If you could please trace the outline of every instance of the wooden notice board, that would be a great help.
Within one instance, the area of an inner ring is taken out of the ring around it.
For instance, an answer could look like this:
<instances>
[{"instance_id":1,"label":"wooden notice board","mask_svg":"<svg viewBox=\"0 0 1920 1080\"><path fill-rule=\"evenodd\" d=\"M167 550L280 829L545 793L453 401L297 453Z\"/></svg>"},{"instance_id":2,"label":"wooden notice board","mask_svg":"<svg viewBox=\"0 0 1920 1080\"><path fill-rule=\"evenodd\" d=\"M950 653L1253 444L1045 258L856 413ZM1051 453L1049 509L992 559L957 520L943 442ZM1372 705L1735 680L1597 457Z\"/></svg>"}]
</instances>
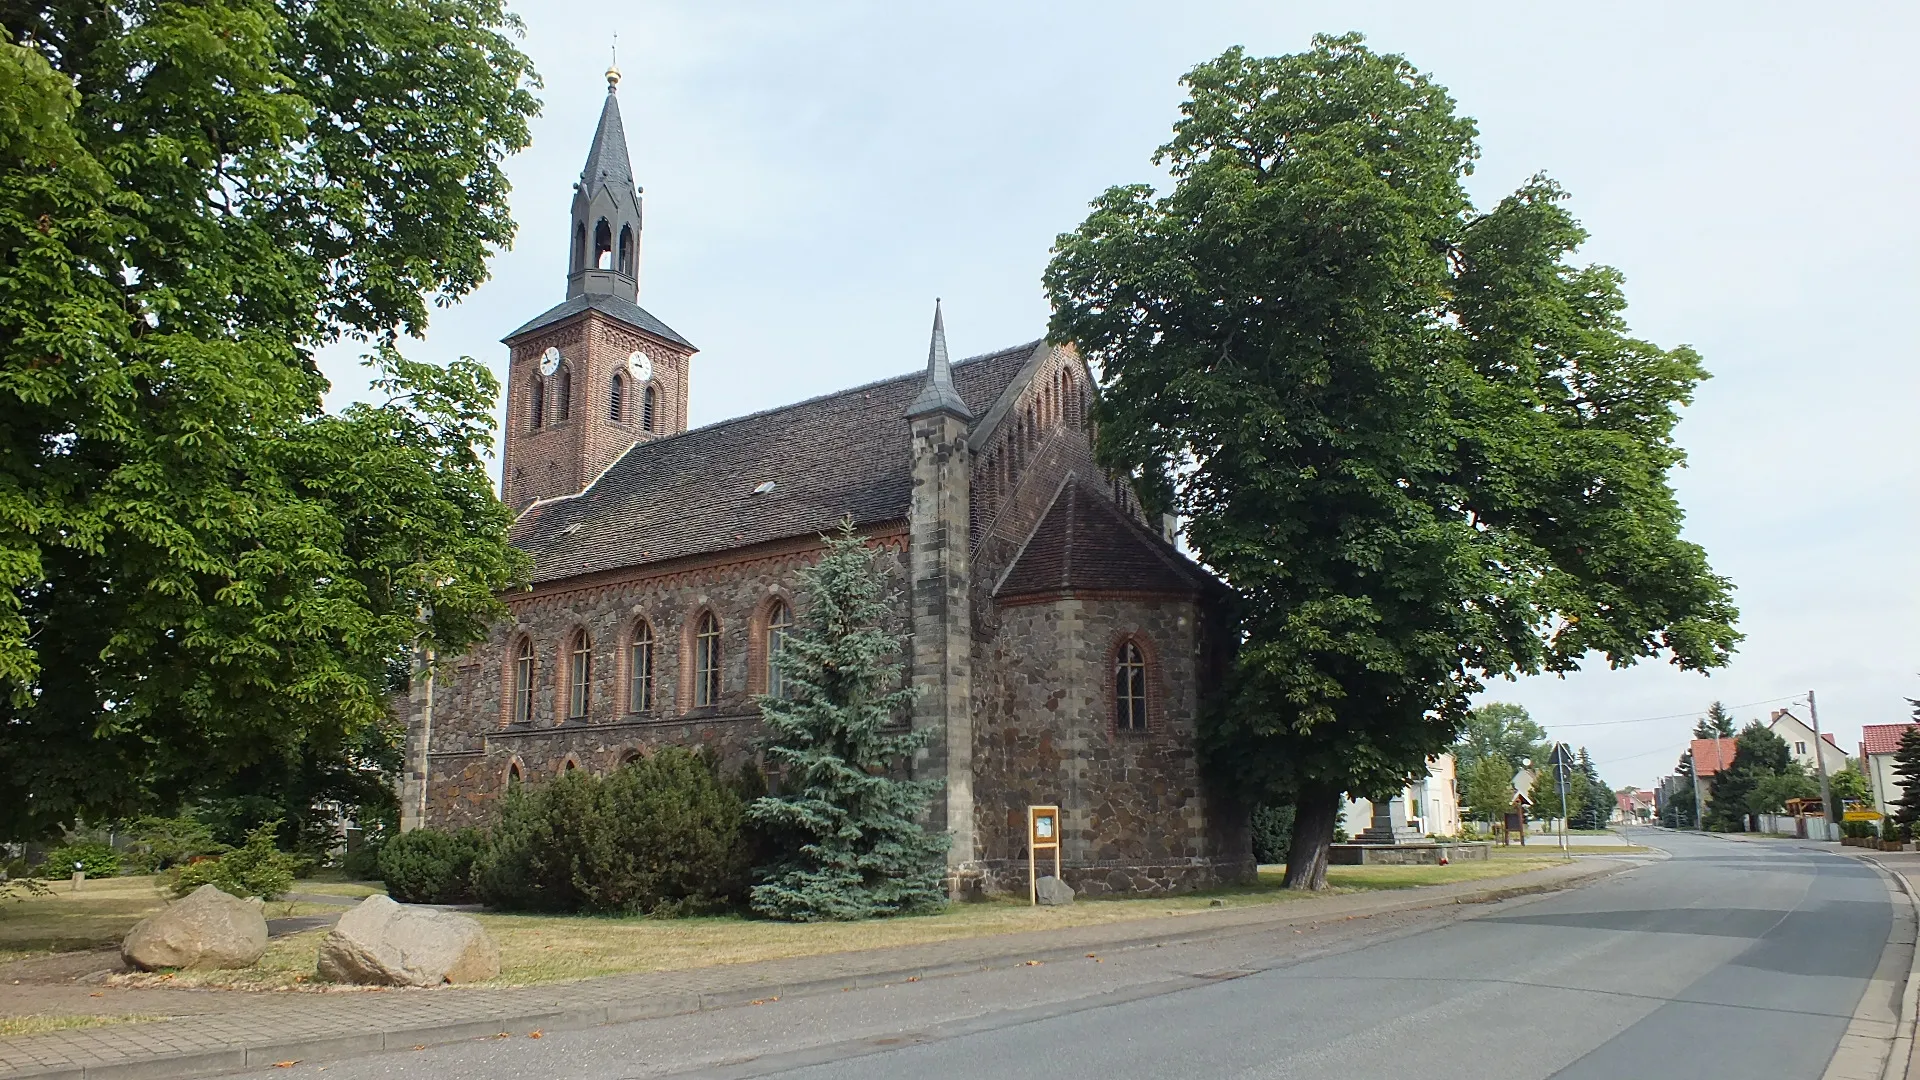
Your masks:
<instances>
[{"instance_id":1,"label":"wooden notice board","mask_svg":"<svg viewBox=\"0 0 1920 1080\"><path fill-rule=\"evenodd\" d=\"M1061 873L1061 848L1060 844L1061 822L1058 805L1030 805L1028 809L1029 841L1028 845L1029 859L1030 904L1037 904L1037 855L1040 850L1050 848L1053 854L1054 876L1058 879Z\"/></svg>"}]
</instances>

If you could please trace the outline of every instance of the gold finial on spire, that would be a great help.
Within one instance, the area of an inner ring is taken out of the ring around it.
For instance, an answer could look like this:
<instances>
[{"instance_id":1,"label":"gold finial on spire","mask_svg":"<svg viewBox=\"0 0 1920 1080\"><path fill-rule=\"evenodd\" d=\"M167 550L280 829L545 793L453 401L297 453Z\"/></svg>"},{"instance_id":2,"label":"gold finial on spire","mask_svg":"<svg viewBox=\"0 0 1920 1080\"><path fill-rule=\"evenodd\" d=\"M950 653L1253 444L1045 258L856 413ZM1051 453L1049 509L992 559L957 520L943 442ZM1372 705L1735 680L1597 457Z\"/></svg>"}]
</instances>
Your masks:
<instances>
[{"instance_id":1,"label":"gold finial on spire","mask_svg":"<svg viewBox=\"0 0 1920 1080\"><path fill-rule=\"evenodd\" d=\"M611 55L610 66L606 73L606 77L610 93L615 91L621 79L621 73L617 65L617 30L613 35L613 42L611 48Z\"/></svg>"}]
</instances>

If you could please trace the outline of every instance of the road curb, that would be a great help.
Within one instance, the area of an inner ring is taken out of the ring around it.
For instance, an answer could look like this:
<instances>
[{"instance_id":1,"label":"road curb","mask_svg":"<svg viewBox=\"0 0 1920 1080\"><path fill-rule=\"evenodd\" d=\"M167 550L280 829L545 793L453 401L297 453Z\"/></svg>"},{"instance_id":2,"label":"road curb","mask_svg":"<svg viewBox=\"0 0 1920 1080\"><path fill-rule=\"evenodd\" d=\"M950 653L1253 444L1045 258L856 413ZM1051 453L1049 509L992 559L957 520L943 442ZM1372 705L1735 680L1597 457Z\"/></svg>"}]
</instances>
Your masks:
<instances>
[{"instance_id":1,"label":"road curb","mask_svg":"<svg viewBox=\"0 0 1920 1080\"><path fill-rule=\"evenodd\" d=\"M613 1004L533 1011L475 1021L466 1020L340 1036L294 1039L87 1066L61 1066L5 1073L7 1080L162 1080L261 1069L286 1061L313 1061L391 1050L402 1050L539 1031L573 1030L755 1005L771 1000L808 997L978 972L1018 964L1067 960L1085 956L1085 945L1036 949L1008 947L1003 951L946 964L915 964L833 978L807 979L714 993L664 993ZM1212 927L1190 927L1162 933L1146 933L1099 946L1107 953L1266 932L1279 927L1506 901L1587 886L1637 867L1641 863L1610 860L1606 864L1559 879L1437 896L1408 895L1405 900L1361 913L1301 914Z\"/></svg>"},{"instance_id":2,"label":"road curb","mask_svg":"<svg viewBox=\"0 0 1920 1080\"><path fill-rule=\"evenodd\" d=\"M1914 1072L1912 1067L1916 1026L1920 1021L1920 897L1903 874L1871 856L1860 854L1853 857L1874 867L1894 880L1912 907L1916 923L1916 943L1900 995L1895 1035L1888 1059L1881 1073L1882 1080L1912 1080Z\"/></svg>"}]
</instances>

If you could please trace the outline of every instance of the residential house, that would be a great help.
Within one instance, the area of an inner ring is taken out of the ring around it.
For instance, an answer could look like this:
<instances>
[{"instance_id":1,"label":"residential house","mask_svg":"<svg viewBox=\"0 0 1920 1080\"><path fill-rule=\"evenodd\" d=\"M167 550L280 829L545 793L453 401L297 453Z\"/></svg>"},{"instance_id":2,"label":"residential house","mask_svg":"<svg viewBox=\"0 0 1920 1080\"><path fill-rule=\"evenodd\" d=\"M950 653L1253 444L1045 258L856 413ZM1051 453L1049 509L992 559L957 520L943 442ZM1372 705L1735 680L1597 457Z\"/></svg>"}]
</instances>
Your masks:
<instances>
[{"instance_id":1,"label":"residential house","mask_svg":"<svg viewBox=\"0 0 1920 1080\"><path fill-rule=\"evenodd\" d=\"M1860 753L1861 763L1872 789L1875 808L1883 814L1891 814L1891 807L1902 796L1898 778L1894 773L1895 757L1905 730L1917 725L1909 723L1873 724L1863 726Z\"/></svg>"},{"instance_id":2,"label":"residential house","mask_svg":"<svg viewBox=\"0 0 1920 1080\"><path fill-rule=\"evenodd\" d=\"M1461 833L1462 815L1458 793L1457 768L1453 754L1443 754L1429 761L1428 776L1410 784L1389 804L1395 834L1410 836L1457 836ZM1359 836L1373 824L1374 803L1366 799L1349 799L1344 806L1341 823L1348 836Z\"/></svg>"},{"instance_id":3,"label":"residential house","mask_svg":"<svg viewBox=\"0 0 1920 1080\"><path fill-rule=\"evenodd\" d=\"M1812 728L1787 709L1778 709L1771 714L1769 729L1785 741L1792 759L1802 765L1810 775L1817 775L1819 765L1822 760L1829 775L1841 771L1847 765L1847 755L1839 746L1831 733L1822 733L1817 739ZM1813 750L1817 745L1821 761L1817 761Z\"/></svg>"}]
</instances>

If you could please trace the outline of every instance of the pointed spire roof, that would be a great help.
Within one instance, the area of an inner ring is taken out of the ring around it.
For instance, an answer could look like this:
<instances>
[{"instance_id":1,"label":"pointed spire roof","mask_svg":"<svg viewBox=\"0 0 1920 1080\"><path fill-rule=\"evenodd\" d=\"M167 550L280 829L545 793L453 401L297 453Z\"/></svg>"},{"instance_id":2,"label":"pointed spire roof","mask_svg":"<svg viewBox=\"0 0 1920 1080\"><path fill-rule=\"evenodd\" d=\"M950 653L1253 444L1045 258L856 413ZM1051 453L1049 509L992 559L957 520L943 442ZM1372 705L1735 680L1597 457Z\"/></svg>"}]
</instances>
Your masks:
<instances>
[{"instance_id":1,"label":"pointed spire roof","mask_svg":"<svg viewBox=\"0 0 1920 1080\"><path fill-rule=\"evenodd\" d=\"M936 299L926 378L918 396L905 414L906 418L911 420L946 412L964 421L972 421L972 414L954 386L945 335L940 301Z\"/></svg>"},{"instance_id":2,"label":"pointed spire roof","mask_svg":"<svg viewBox=\"0 0 1920 1080\"><path fill-rule=\"evenodd\" d=\"M617 86L621 76L616 67L607 72L608 92L581 177L582 189L589 190L603 182L611 183L621 192L631 192L636 188L617 98Z\"/></svg>"}]
</instances>

